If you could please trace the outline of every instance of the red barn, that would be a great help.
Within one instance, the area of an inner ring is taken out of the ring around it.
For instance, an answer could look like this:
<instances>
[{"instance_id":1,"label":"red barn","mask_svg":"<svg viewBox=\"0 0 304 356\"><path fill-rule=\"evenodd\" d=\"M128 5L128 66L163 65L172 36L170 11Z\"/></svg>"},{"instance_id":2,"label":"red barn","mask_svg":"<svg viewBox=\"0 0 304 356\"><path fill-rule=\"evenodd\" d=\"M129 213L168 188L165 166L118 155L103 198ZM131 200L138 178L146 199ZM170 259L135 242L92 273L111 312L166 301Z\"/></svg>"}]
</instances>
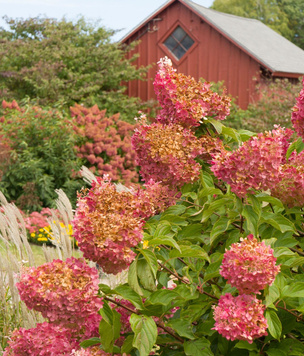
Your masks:
<instances>
[{"instance_id":1,"label":"red barn","mask_svg":"<svg viewBox=\"0 0 304 356\"><path fill-rule=\"evenodd\" d=\"M192 76L196 79L202 78L212 82L224 81L229 93L236 98L241 108L245 109L250 101L254 98L256 80L260 81L263 77L296 79L304 74L304 51L259 21L223 13L204 7L189 0L169 0L124 37L120 42L128 44L134 41L141 40L135 51L141 55L137 61L137 66L145 66L153 64L148 74L149 81L133 81L128 84L128 95L137 96L145 101L154 98L153 79L155 75L157 61L162 57L166 56L171 59L175 68L180 72Z\"/></svg>"}]
</instances>

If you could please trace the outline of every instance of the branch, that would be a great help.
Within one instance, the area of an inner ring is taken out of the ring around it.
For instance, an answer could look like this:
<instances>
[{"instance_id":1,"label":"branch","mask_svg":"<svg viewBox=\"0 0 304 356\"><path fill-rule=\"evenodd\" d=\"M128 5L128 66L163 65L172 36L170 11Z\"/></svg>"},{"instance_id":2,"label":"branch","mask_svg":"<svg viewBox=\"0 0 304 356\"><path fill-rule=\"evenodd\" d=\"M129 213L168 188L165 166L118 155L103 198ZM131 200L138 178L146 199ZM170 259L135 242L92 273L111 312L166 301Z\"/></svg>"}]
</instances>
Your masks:
<instances>
[{"instance_id":1,"label":"branch","mask_svg":"<svg viewBox=\"0 0 304 356\"><path fill-rule=\"evenodd\" d=\"M184 342L184 340L173 332L171 329L165 326L164 325L161 321L156 321L154 320L157 326L162 329L167 333L169 334L177 340L182 343ZM134 310L113 299L106 296L103 296L104 299L123 308L129 312L132 313L136 313L134 314L140 315L140 313L136 310Z\"/></svg>"},{"instance_id":2,"label":"branch","mask_svg":"<svg viewBox=\"0 0 304 356\"><path fill-rule=\"evenodd\" d=\"M163 269L167 270L170 274L174 276L183 283L189 285L190 285L190 282L187 280L186 280L173 271L169 269L169 268L162 264L163 263L158 262L158 263ZM198 286L197 289L201 294L204 294L208 296L213 299L218 300L220 299L218 298L207 292L206 292L203 290Z\"/></svg>"}]
</instances>

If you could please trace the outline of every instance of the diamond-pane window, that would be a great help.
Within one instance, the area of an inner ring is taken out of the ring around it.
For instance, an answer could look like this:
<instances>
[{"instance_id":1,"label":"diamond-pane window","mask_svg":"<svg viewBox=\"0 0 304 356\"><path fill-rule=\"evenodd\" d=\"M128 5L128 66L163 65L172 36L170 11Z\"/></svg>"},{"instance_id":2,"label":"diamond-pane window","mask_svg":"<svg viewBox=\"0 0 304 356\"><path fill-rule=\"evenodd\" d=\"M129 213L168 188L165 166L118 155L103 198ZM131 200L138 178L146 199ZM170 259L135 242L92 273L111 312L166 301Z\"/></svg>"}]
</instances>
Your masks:
<instances>
[{"instance_id":1,"label":"diamond-pane window","mask_svg":"<svg viewBox=\"0 0 304 356\"><path fill-rule=\"evenodd\" d=\"M164 45L174 54L177 59L181 59L184 54L188 51L193 44L194 42L192 38L179 26L172 32L172 34L164 41Z\"/></svg>"}]
</instances>

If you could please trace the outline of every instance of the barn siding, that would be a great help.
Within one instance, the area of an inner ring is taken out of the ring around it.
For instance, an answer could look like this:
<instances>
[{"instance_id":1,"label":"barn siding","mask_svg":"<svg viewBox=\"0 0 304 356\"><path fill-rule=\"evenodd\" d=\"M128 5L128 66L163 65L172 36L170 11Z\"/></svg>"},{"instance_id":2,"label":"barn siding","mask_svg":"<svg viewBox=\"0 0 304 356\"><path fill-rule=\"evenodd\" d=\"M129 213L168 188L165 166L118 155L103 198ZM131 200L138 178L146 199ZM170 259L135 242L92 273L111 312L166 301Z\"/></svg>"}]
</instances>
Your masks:
<instances>
[{"instance_id":1,"label":"barn siding","mask_svg":"<svg viewBox=\"0 0 304 356\"><path fill-rule=\"evenodd\" d=\"M248 104L253 97L255 84L252 78L259 75L259 64L252 58L231 42L193 12L182 4L178 2L174 2L160 13L157 17L163 19L154 23L157 29L153 29L153 20L133 34L125 43L130 43L135 40L140 36L140 43L135 50L141 56L137 59L136 66L146 66L152 63L152 67L148 73L148 81L133 81L128 84L128 94L131 96L137 96L141 98L145 101L152 98L156 98L153 87L153 81L157 68L156 62L165 55L172 59L173 64L177 71L192 76L197 80L203 78L208 81L218 82L223 80L229 94L236 98L239 105L243 109L247 108ZM195 40L195 43L180 61L176 60L164 46L162 43L170 34L178 24ZM150 25L150 31L147 30Z\"/></svg>"}]
</instances>

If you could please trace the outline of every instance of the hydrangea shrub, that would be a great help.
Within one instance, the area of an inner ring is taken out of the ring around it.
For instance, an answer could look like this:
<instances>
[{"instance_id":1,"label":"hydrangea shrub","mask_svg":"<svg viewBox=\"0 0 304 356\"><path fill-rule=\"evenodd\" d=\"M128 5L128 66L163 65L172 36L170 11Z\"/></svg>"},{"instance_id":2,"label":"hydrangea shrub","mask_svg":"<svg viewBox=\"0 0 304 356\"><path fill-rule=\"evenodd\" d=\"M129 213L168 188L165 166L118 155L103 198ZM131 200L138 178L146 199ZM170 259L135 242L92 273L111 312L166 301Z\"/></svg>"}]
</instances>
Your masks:
<instances>
[{"instance_id":1,"label":"hydrangea shrub","mask_svg":"<svg viewBox=\"0 0 304 356\"><path fill-rule=\"evenodd\" d=\"M169 59L159 61L159 70L155 79L155 87L161 107L156 123L150 125L142 121L135 132L132 141L145 183L142 187L132 188L113 183L108 177L97 177L90 188L80 193L72 227L84 257L96 263L106 273L125 273L127 278L116 285L97 284L97 272L83 266L83 261L54 261L49 265L27 270L20 278L20 292L24 301L31 307L41 311L53 324L68 328L69 339L78 341L71 355L129 355L133 356L164 355L215 356L304 355L303 321L304 275L304 245L302 163L304 145L298 127L294 131L280 127L258 135L244 130L237 131L229 127L229 102L225 96L212 95L207 84L201 85L191 78L176 73ZM6 353L13 356L19 341L13 336ZM81 310L88 310L92 323L81 316ZM300 98L297 102L297 112L302 112L303 102ZM296 125L303 125L298 115ZM81 330L74 319L77 315ZM227 126L222 123L225 117Z\"/></svg>"}]
</instances>

